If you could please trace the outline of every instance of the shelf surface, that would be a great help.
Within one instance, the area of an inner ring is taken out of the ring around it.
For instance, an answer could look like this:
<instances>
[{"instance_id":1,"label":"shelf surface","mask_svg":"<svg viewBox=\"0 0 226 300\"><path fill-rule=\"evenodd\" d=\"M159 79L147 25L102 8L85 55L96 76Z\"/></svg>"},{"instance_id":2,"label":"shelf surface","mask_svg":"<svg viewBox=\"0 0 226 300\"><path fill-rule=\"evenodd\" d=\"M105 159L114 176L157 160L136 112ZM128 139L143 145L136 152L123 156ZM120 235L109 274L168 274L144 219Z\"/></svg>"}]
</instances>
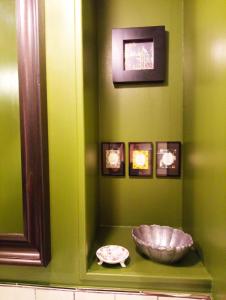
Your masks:
<instances>
[{"instance_id":1,"label":"shelf surface","mask_svg":"<svg viewBox=\"0 0 226 300\"><path fill-rule=\"evenodd\" d=\"M172 265L165 265L154 262L144 257L140 254L137 251L131 235L131 227L102 227L99 230L91 258L86 278L95 281L101 281L101 284L107 286L112 286L137 288L162 290L196 292L202 292L207 293L211 292L211 277L205 268L201 260L198 256L195 251L190 251L188 255L179 263ZM110 265L104 264L100 267L97 263L97 259L95 253L98 248L104 245L108 245L110 244L114 244L126 247L130 253L130 257L126 263L127 267L122 269L119 265Z\"/></svg>"}]
</instances>

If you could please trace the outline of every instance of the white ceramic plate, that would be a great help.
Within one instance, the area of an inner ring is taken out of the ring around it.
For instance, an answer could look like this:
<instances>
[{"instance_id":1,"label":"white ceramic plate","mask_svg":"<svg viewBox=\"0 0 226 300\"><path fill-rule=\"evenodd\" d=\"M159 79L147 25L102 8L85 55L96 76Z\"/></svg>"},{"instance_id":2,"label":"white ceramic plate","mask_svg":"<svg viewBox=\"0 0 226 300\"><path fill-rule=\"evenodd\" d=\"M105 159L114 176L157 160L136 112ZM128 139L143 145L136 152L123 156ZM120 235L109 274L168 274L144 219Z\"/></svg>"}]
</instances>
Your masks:
<instances>
[{"instance_id":1,"label":"white ceramic plate","mask_svg":"<svg viewBox=\"0 0 226 300\"><path fill-rule=\"evenodd\" d=\"M125 248L121 246L115 245L107 245L102 247L97 250L96 255L97 256L99 260L98 264L100 265L104 262L110 264L114 264L121 263L119 264L123 267L126 267L125 262L125 261L129 256L129 251Z\"/></svg>"}]
</instances>

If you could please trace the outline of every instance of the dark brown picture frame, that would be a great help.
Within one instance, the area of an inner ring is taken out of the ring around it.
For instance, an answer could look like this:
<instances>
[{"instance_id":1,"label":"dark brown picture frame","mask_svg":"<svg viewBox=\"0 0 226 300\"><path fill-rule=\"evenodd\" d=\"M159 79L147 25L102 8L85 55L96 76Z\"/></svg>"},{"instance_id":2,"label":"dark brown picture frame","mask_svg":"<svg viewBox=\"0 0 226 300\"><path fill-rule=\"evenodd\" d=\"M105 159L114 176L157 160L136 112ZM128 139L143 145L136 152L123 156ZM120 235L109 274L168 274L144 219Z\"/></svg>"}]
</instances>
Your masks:
<instances>
[{"instance_id":1,"label":"dark brown picture frame","mask_svg":"<svg viewBox=\"0 0 226 300\"><path fill-rule=\"evenodd\" d=\"M50 231L49 185L47 117L47 107L45 65L45 48L44 25L44 2L41 0L16 0L17 32L18 63L19 77L20 128L21 134L22 170L23 200L23 212L24 230L23 234L13 233L0 234L0 264L6 264L41 266L46 266L49 262L51 258Z\"/></svg>"},{"instance_id":2,"label":"dark brown picture frame","mask_svg":"<svg viewBox=\"0 0 226 300\"><path fill-rule=\"evenodd\" d=\"M125 176L125 144L122 142L105 142L101 143L101 165L102 175L107 176ZM111 167L111 165L108 160L108 156L113 154L116 158L117 159L112 162L115 162L115 168L113 163ZM118 156L118 161L117 158L117 154Z\"/></svg>"},{"instance_id":3,"label":"dark brown picture frame","mask_svg":"<svg viewBox=\"0 0 226 300\"><path fill-rule=\"evenodd\" d=\"M153 143L151 142L130 142L129 145L129 176L132 177L152 177L153 175ZM143 156L148 155L145 159L144 168L142 166L140 167L135 167L134 156L134 155L139 154L139 151Z\"/></svg>"},{"instance_id":4,"label":"dark brown picture frame","mask_svg":"<svg viewBox=\"0 0 226 300\"><path fill-rule=\"evenodd\" d=\"M181 142L175 141L177 142L156 142L156 176L159 177L180 177L181 171Z\"/></svg>"},{"instance_id":5,"label":"dark brown picture frame","mask_svg":"<svg viewBox=\"0 0 226 300\"><path fill-rule=\"evenodd\" d=\"M148 27L122 28L112 29L112 68L113 82L117 84L118 83L128 83L135 82L133 83L158 82L162 82L165 80L166 72L166 34L164 26L152 26ZM153 69L125 70L125 43L132 43L149 42L153 42L154 46L154 65Z\"/></svg>"}]
</instances>

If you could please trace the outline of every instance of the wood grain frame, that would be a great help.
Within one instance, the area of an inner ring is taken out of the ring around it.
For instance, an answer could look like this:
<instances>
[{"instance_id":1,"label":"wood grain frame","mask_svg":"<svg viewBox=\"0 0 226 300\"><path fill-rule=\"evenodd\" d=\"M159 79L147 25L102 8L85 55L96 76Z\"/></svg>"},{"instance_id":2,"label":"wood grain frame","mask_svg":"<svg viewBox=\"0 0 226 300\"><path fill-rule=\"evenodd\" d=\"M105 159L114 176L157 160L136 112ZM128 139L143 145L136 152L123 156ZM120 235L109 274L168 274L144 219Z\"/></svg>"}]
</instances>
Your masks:
<instances>
[{"instance_id":1,"label":"wood grain frame","mask_svg":"<svg viewBox=\"0 0 226 300\"><path fill-rule=\"evenodd\" d=\"M117 28L112 30L112 69L113 81L115 84L122 83L135 83L158 82L162 82L165 80L166 72L166 35L165 26L151 26L149 27L121 28ZM125 70L125 60L124 53L125 43L131 42L135 43L143 41L141 42L150 41L154 43L154 69L134 70Z\"/></svg>"},{"instance_id":2,"label":"wood grain frame","mask_svg":"<svg viewBox=\"0 0 226 300\"><path fill-rule=\"evenodd\" d=\"M20 120L21 140L22 166L23 206L24 234L14 234L8 233L0 235L0 263L5 264L46 266L49 263L51 255L50 247L49 188L48 149L47 118L47 107L45 65L45 48L44 25L44 2L39 0L16 0L17 30L18 63L19 81Z\"/></svg>"}]
</instances>

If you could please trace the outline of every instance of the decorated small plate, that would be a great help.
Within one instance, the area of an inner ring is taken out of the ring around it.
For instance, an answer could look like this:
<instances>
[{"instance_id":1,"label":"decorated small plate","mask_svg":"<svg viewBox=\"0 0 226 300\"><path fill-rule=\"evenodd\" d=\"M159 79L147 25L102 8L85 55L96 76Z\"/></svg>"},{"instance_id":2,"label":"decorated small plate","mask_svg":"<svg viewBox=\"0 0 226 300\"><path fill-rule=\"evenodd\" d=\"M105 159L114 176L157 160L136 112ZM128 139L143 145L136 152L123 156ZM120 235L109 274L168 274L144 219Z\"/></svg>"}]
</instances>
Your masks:
<instances>
[{"instance_id":1,"label":"decorated small plate","mask_svg":"<svg viewBox=\"0 0 226 300\"><path fill-rule=\"evenodd\" d=\"M115 245L109 245L101 247L97 250L96 255L97 256L99 260L98 264L102 266L103 262L110 264L115 264L119 263L122 267L126 267L125 262L126 260L129 256L129 251L125 248L121 246Z\"/></svg>"}]
</instances>

